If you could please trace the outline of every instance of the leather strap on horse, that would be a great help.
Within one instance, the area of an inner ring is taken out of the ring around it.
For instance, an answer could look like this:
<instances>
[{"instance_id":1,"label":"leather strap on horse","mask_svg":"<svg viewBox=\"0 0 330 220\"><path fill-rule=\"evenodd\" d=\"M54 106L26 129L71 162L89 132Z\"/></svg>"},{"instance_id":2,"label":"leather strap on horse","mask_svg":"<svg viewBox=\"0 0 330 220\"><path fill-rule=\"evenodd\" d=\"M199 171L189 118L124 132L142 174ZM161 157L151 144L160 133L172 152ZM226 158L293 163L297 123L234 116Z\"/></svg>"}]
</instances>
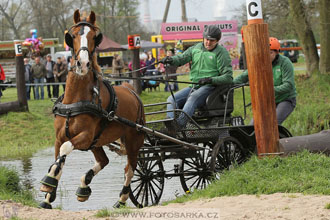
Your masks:
<instances>
[{"instance_id":1,"label":"leather strap on horse","mask_svg":"<svg viewBox=\"0 0 330 220\"><path fill-rule=\"evenodd\" d=\"M109 92L110 96L110 102L105 110L102 107L100 97L97 105L95 99L96 96L99 97L99 91L97 87L93 87L93 101L85 100L78 102L70 104L64 104L62 103L64 95L60 96L56 101L53 107L53 114L67 118L66 123L66 127L65 131L68 138L71 139L69 132L69 118L82 114L91 114L102 118L106 118L106 120L100 120L100 130L94 138L92 143L87 150L92 149L97 142L100 136L106 127L109 122L112 121L113 116L116 110L118 102L115 92L113 88L109 82L104 80L103 82Z\"/></svg>"}]
</instances>

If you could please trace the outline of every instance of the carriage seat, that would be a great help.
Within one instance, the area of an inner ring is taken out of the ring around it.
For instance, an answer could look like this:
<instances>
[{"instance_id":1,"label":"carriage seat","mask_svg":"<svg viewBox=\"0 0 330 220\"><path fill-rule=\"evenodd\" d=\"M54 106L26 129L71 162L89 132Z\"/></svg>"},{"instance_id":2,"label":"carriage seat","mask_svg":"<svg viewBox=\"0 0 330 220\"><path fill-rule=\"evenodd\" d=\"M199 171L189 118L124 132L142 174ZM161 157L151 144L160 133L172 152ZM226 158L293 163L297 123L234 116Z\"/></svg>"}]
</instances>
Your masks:
<instances>
[{"instance_id":1,"label":"carriage seat","mask_svg":"<svg viewBox=\"0 0 330 220\"><path fill-rule=\"evenodd\" d=\"M210 95L206 98L206 103L203 107L196 110L193 116L193 118L198 119L202 118L215 117L223 117L225 113L225 108L227 95L228 91L231 87L230 85L223 86L223 85L215 88ZM229 95L227 109L226 113L226 117L230 116L234 109L233 98L233 90Z\"/></svg>"}]
</instances>

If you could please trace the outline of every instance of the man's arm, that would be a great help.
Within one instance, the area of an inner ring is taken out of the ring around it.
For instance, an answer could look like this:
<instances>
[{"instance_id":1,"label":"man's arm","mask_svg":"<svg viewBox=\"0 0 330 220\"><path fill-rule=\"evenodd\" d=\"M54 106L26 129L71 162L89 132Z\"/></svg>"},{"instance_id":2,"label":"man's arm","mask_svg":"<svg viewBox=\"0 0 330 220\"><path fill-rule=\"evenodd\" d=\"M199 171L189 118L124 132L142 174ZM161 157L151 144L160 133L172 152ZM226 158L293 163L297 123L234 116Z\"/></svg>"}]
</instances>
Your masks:
<instances>
[{"instance_id":1,"label":"man's arm","mask_svg":"<svg viewBox=\"0 0 330 220\"><path fill-rule=\"evenodd\" d=\"M245 70L243 73L235 78L234 77L233 83L236 84L241 84L245 83L249 81L248 76L248 70Z\"/></svg>"},{"instance_id":2,"label":"man's arm","mask_svg":"<svg viewBox=\"0 0 330 220\"><path fill-rule=\"evenodd\" d=\"M171 57L173 60L172 65L179 66L181 66L191 61L192 61L192 51L194 47L195 46L192 46L188 48L184 53L176 55Z\"/></svg>"}]
</instances>

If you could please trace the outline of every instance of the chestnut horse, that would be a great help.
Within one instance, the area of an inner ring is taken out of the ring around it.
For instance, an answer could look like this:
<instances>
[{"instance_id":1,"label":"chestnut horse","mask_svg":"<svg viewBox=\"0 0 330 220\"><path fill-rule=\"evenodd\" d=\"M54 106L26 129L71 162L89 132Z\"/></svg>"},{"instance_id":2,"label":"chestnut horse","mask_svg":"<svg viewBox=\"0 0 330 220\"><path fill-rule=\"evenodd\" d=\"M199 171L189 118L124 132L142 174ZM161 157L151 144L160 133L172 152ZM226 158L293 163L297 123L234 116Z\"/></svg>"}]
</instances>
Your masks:
<instances>
[{"instance_id":1,"label":"chestnut horse","mask_svg":"<svg viewBox=\"0 0 330 220\"><path fill-rule=\"evenodd\" d=\"M50 166L48 173L41 181L42 185L40 190L46 193L45 200L39 205L44 208L52 208L50 203L54 201L56 197L56 189L61 176L66 157L75 149L82 150L92 150L96 161L95 164L86 174L81 177L81 183L76 193L78 201L86 201L92 192L88 185L94 176L107 165L109 161L102 146L113 142L120 138L122 144L125 147L127 155L127 164L125 168L125 179L123 188L121 192L119 200L114 206L117 207L124 205L129 195L130 183L136 167L138 152L144 141L144 133L132 127L128 126L113 119L115 115L128 121L144 124L145 120L143 105L139 98L128 83L122 85L113 87L101 79L100 72L100 68L97 63L95 49L99 45L102 40L102 36L95 24L96 17L93 10L88 17L84 16L81 17L78 9L74 13L74 24L65 35L65 40L67 45L72 48L73 59L66 83L66 90L64 96L58 99L54 106L53 111L56 116L54 124L56 133L55 150L55 163Z\"/></svg>"}]
</instances>

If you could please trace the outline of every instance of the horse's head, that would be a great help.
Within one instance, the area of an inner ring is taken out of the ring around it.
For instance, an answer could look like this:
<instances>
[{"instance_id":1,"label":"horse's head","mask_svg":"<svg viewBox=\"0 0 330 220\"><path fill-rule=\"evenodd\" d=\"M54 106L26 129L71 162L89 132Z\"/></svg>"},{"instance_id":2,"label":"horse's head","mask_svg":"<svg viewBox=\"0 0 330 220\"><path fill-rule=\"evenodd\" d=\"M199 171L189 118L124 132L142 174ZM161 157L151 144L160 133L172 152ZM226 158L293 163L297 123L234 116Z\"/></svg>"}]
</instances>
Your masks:
<instances>
[{"instance_id":1,"label":"horse's head","mask_svg":"<svg viewBox=\"0 0 330 220\"><path fill-rule=\"evenodd\" d=\"M102 33L100 33L98 28L95 24L96 17L94 12L92 10L88 17L80 17L80 13L78 9L74 13L74 24L65 35L65 41L68 46L73 49L73 54L75 65L74 64L75 73L81 75L86 75L92 66L94 52L96 47L101 43L102 39Z\"/></svg>"}]
</instances>

